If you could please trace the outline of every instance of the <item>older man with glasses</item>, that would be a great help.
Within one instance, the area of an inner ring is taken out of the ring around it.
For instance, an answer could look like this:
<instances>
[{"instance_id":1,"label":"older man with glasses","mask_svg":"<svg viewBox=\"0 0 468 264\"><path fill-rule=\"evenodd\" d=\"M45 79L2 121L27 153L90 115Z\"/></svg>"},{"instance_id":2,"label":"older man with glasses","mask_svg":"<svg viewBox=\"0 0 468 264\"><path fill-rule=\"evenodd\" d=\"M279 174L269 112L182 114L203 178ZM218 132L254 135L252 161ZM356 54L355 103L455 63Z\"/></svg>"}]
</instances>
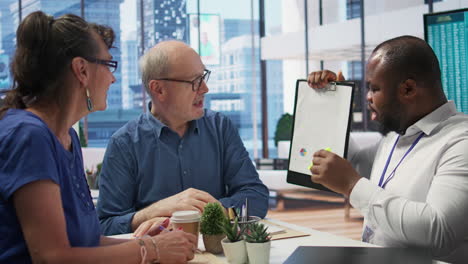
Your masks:
<instances>
[{"instance_id":1,"label":"older man with glasses","mask_svg":"<svg viewBox=\"0 0 468 264\"><path fill-rule=\"evenodd\" d=\"M207 82L210 74L195 51L184 43L177 41L164 41L151 48L141 59L140 64L143 84L151 98L152 105L149 113L142 114L138 119L131 121L113 135L107 147L99 183L100 193L97 207L103 233L107 235L133 232L137 235L152 233L164 218L171 216L174 211L185 210L194 210L203 211L205 205L210 202L220 203L226 208L233 207L240 208L247 198L249 202L249 214L265 217L268 207L268 189L261 181L234 125L228 118L220 113L204 109L204 96L208 91Z\"/></svg>"}]
</instances>

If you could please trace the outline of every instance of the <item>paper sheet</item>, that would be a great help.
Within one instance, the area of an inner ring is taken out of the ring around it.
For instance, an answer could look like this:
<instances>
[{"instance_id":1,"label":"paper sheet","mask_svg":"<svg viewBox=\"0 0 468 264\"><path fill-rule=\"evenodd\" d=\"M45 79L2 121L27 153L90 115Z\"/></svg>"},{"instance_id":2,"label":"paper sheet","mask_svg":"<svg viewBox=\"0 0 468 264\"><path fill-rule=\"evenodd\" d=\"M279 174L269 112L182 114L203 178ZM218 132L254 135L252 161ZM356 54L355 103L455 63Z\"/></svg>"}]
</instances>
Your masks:
<instances>
[{"instance_id":1,"label":"paper sheet","mask_svg":"<svg viewBox=\"0 0 468 264\"><path fill-rule=\"evenodd\" d=\"M335 91L323 89L313 89L308 86L307 82L303 81L298 83L299 87L296 96L294 128L291 149L289 170L308 175L312 175L308 168L311 163L314 153L319 150L328 148L334 153L343 156L345 151L351 100L352 98L352 86L341 85L337 85Z\"/></svg>"}]
</instances>

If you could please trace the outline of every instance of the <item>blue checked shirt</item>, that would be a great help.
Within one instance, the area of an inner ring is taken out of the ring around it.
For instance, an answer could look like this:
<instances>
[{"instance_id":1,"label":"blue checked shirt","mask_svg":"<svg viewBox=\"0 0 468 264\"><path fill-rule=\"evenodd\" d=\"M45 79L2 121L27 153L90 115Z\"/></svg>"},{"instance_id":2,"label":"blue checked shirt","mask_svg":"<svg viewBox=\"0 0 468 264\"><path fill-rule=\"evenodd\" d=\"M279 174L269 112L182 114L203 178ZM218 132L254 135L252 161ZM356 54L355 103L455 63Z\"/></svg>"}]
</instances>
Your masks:
<instances>
[{"instance_id":1,"label":"blue checked shirt","mask_svg":"<svg viewBox=\"0 0 468 264\"><path fill-rule=\"evenodd\" d=\"M190 188L194 188L208 192L222 203L224 207L241 207L247 197L249 202L249 214L265 217L268 207L268 189L261 181L255 168L243 144L236 128L226 116L216 112L205 110L205 114L202 118L190 122L189 128L182 138L158 120L150 113L142 114L138 119L131 121L113 135L107 147L99 182L100 192L97 209L103 234L109 235L132 232L131 223L134 214L138 211L157 201L176 194Z\"/></svg>"}]
</instances>

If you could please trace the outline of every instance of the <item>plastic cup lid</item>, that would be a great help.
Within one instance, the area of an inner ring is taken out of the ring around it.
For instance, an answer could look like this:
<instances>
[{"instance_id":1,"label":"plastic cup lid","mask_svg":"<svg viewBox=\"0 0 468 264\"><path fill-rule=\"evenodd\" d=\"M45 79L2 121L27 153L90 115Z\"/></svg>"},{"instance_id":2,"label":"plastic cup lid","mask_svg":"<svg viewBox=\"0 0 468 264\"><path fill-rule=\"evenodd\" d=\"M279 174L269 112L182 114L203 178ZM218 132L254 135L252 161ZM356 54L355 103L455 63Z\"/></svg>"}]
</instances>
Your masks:
<instances>
[{"instance_id":1,"label":"plastic cup lid","mask_svg":"<svg viewBox=\"0 0 468 264\"><path fill-rule=\"evenodd\" d=\"M197 211L177 211L173 213L171 218L171 222L180 223L185 223L199 221L200 219L200 213Z\"/></svg>"}]
</instances>

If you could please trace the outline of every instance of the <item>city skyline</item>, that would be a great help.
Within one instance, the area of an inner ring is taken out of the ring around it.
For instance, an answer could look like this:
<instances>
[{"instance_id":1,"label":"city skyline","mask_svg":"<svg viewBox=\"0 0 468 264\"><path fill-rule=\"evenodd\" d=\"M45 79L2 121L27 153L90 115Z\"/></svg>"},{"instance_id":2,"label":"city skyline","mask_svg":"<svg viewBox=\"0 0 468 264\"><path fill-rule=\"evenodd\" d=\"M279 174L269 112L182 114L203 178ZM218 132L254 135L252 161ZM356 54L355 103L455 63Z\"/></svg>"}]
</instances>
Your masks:
<instances>
[{"instance_id":1,"label":"city skyline","mask_svg":"<svg viewBox=\"0 0 468 264\"><path fill-rule=\"evenodd\" d=\"M207 30L207 26L211 27L211 33L219 33L219 37L215 40L219 55L216 63L209 62L209 53L202 53L202 59L213 74L208 85L211 91L206 95L205 108L222 112L233 120L252 158L258 157L261 149L260 53L258 31L259 23L257 19L251 21L250 12L237 19L233 12L220 12L218 7L209 9L203 8L202 13L207 12L218 22L217 26L208 25L192 28L192 30ZM119 63L118 71L114 74L117 82L112 84L108 92L108 111L90 113L87 118L88 147L105 147L110 136L128 121L136 117L143 111L141 82L138 70L138 59L142 51L139 26L138 6L136 2L120 0L107 1L97 0L86 0L84 8L85 20L107 25L114 28L116 34L115 49L111 49L111 54ZM148 48L163 40L170 39L178 39L190 44L188 14L197 13L193 8L193 2L182 0L144 0L144 49ZM79 0L64 0L57 4L55 0L31 0L23 7L22 17L36 10L41 10L54 16L70 13L80 15L81 9ZM276 121L283 112L281 90L281 74L272 74L268 89L271 99L268 116L269 140L273 137ZM18 10L10 6L15 4L16 0L10 0L10 5L0 5L3 10L8 9L10 21L18 21ZM0 29L2 40L1 48L6 46L5 42L14 43L14 26L9 26L9 36L5 37L4 30ZM281 61L270 65L270 71L281 72ZM255 37L252 39L252 25L254 25ZM13 55L13 44L8 53ZM211 1L203 1L203 7ZM125 16L126 12L134 15ZM200 20L207 19L201 16Z\"/></svg>"}]
</instances>

